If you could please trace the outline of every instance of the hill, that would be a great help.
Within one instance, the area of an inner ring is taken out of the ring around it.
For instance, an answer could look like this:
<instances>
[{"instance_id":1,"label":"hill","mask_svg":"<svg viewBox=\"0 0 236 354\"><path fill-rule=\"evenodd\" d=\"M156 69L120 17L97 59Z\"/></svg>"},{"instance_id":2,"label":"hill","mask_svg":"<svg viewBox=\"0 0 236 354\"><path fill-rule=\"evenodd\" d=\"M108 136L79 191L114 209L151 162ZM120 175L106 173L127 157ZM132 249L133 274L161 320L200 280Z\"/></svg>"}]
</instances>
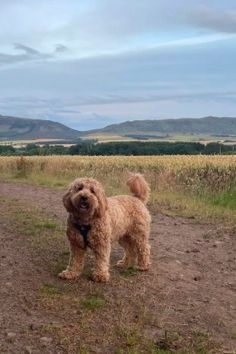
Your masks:
<instances>
[{"instance_id":1,"label":"hill","mask_svg":"<svg viewBox=\"0 0 236 354\"><path fill-rule=\"evenodd\" d=\"M12 139L16 140L29 139L75 139L80 136L80 132L76 130L70 128L60 123L48 120L32 119L20 118L5 116L0 115L0 139Z\"/></svg>"},{"instance_id":2,"label":"hill","mask_svg":"<svg viewBox=\"0 0 236 354\"><path fill-rule=\"evenodd\" d=\"M203 118L196 119L190 118L173 119L157 120L141 120L129 121L118 124L109 125L104 128L85 132L88 134L112 134L116 135L139 134L148 134L152 135L169 134L185 134L208 135L217 135L221 136L236 135L236 118L229 118L227 117L221 118L210 116Z\"/></svg>"},{"instance_id":3,"label":"hill","mask_svg":"<svg viewBox=\"0 0 236 354\"><path fill-rule=\"evenodd\" d=\"M0 140L19 140L42 139L76 139L82 136L87 137L95 135L117 136L139 138L152 138L165 136L182 135L227 136L236 136L236 118L227 118L229 117L220 118L211 116L197 119L188 118L157 120L138 120L123 122L124 123L110 125L100 129L85 131L81 132L70 128L60 123L48 120L21 118L0 115Z\"/></svg>"}]
</instances>

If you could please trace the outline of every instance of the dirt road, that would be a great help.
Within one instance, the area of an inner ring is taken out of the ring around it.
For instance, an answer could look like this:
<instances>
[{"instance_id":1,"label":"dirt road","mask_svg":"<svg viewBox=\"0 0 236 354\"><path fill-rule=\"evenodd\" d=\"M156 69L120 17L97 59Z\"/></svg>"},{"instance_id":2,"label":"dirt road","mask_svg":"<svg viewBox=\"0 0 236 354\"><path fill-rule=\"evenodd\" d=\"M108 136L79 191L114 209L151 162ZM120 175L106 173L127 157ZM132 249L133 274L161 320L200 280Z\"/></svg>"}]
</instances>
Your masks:
<instances>
[{"instance_id":1,"label":"dirt road","mask_svg":"<svg viewBox=\"0 0 236 354\"><path fill-rule=\"evenodd\" d=\"M148 273L120 272L114 265L121 256L122 250L115 245L111 259L111 282L107 284L95 284L88 278L93 259L90 254L85 271L81 278L73 282L62 282L55 274L65 266L68 256L66 239L61 235L60 242L55 239L51 240L46 251L32 244L29 232L25 234L21 225L30 221L21 220L22 207L27 206L29 218L31 211L35 213L39 208L44 215L61 223L66 217L61 201L62 192L41 187L1 182L0 187L0 213L1 217L0 232L0 263L1 267L0 282L0 353L139 353L153 353L153 348L176 350L188 348L186 353L232 353L236 346L236 287L235 283L236 257L236 241L235 228L217 223L200 224L194 219L168 216L152 212L152 230L151 235L152 257L152 267Z\"/></svg>"}]
</instances>

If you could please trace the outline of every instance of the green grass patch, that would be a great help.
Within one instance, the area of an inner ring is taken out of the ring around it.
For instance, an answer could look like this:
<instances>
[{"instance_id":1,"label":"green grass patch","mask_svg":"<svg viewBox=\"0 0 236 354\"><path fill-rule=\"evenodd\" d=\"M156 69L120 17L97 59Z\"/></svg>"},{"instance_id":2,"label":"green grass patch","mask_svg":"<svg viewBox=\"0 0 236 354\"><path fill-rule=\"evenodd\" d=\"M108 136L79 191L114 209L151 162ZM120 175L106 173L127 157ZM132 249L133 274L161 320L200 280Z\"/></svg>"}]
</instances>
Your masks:
<instances>
[{"instance_id":1,"label":"green grass patch","mask_svg":"<svg viewBox=\"0 0 236 354\"><path fill-rule=\"evenodd\" d=\"M77 354L89 354L90 352L88 348L86 347L88 346L82 345L81 345L79 349Z\"/></svg>"},{"instance_id":2,"label":"green grass patch","mask_svg":"<svg viewBox=\"0 0 236 354\"><path fill-rule=\"evenodd\" d=\"M59 274L59 273L65 269L68 263L69 257L69 251L64 251L66 252L61 253L59 259L51 263L51 268L52 272L55 276Z\"/></svg>"},{"instance_id":3,"label":"green grass patch","mask_svg":"<svg viewBox=\"0 0 236 354\"><path fill-rule=\"evenodd\" d=\"M209 198L210 201L213 205L218 206L219 206L233 210L236 210L236 189L229 191L220 193L215 196Z\"/></svg>"},{"instance_id":4,"label":"green grass patch","mask_svg":"<svg viewBox=\"0 0 236 354\"><path fill-rule=\"evenodd\" d=\"M93 310L101 308L105 306L106 305L106 301L103 299L96 296L91 296L89 297L80 301L80 305L81 305L83 309L89 310Z\"/></svg>"},{"instance_id":5,"label":"green grass patch","mask_svg":"<svg viewBox=\"0 0 236 354\"><path fill-rule=\"evenodd\" d=\"M121 274L126 277L135 276L137 273L138 275L138 271L137 268L131 267L126 269L125 269L121 271Z\"/></svg>"},{"instance_id":6,"label":"green grass patch","mask_svg":"<svg viewBox=\"0 0 236 354\"><path fill-rule=\"evenodd\" d=\"M172 354L175 352L168 350L162 349L158 349L152 352L154 353L151 354ZM176 350L175 353L177 353ZM180 353L179 351L178 353Z\"/></svg>"},{"instance_id":7,"label":"green grass patch","mask_svg":"<svg viewBox=\"0 0 236 354\"><path fill-rule=\"evenodd\" d=\"M175 217L176 216L182 216L192 218L195 223L216 220L219 222L227 222L231 223L236 224L236 215L235 211L231 208L225 206L214 204L208 195L202 196L196 196L192 194L188 194L181 192L174 191L168 192L167 190L163 192L157 192L152 194L151 199L151 203L154 210L158 212L161 212L167 215Z\"/></svg>"},{"instance_id":8,"label":"green grass patch","mask_svg":"<svg viewBox=\"0 0 236 354\"><path fill-rule=\"evenodd\" d=\"M36 220L38 221L34 221L34 226L39 229L45 229L56 230L58 228L58 224L49 220L39 220L41 221Z\"/></svg>"},{"instance_id":9,"label":"green grass patch","mask_svg":"<svg viewBox=\"0 0 236 354\"><path fill-rule=\"evenodd\" d=\"M46 283L42 285L41 285L40 289L40 293L43 295L57 295L61 292L60 291L57 286L56 286L52 284Z\"/></svg>"}]
</instances>

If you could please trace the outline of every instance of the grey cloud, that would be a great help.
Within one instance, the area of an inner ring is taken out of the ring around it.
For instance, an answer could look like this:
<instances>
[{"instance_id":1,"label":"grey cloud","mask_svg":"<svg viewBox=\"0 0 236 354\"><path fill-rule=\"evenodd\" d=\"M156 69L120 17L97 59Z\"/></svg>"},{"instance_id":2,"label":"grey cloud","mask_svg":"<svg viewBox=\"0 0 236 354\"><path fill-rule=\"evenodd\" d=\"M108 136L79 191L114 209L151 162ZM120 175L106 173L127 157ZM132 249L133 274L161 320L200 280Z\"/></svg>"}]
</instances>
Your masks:
<instances>
[{"instance_id":1,"label":"grey cloud","mask_svg":"<svg viewBox=\"0 0 236 354\"><path fill-rule=\"evenodd\" d=\"M119 104L146 102L153 102L175 100L195 100L204 99L208 100L210 98L216 99L220 98L224 99L232 99L236 100L236 91L224 91L220 90L210 91L196 91L188 92L187 90L179 93L145 95L133 96L129 94L121 96L122 95L107 95L102 97L98 95L93 97L73 97L69 99L64 98L60 99L40 99L33 97L4 97L0 99L0 107L6 107L14 105L20 108L25 108L39 110L47 109L55 113L80 113L79 107L85 106Z\"/></svg>"},{"instance_id":2,"label":"grey cloud","mask_svg":"<svg viewBox=\"0 0 236 354\"><path fill-rule=\"evenodd\" d=\"M16 50L20 50L25 52L26 54L31 55L40 55L42 54L38 51L32 48L19 43L16 43L14 46Z\"/></svg>"},{"instance_id":3,"label":"grey cloud","mask_svg":"<svg viewBox=\"0 0 236 354\"><path fill-rule=\"evenodd\" d=\"M221 32L230 33L236 33L236 10L226 10L212 7L200 6L197 10L191 13L188 19L189 24L194 25L198 27L206 28Z\"/></svg>"},{"instance_id":4,"label":"grey cloud","mask_svg":"<svg viewBox=\"0 0 236 354\"><path fill-rule=\"evenodd\" d=\"M37 63L37 71L33 64L24 68L3 70L1 74L0 90L4 92L22 90L29 93L35 92L40 97L42 92L49 93L66 97L74 95L90 98L111 94L123 97L129 92L133 96L147 95L163 93L168 94L185 89L190 90L194 88L208 90L212 87L230 87L234 85L236 80L236 72L232 70L236 53L236 48L225 45L207 44L197 46L193 48L167 48L163 50L159 49L128 53L121 55L105 56L94 58L70 61L44 62ZM211 64L214 57L214 65Z\"/></svg>"},{"instance_id":5,"label":"grey cloud","mask_svg":"<svg viewBox=\"0 0 236 354\"><path fill-rule=\"evenodd\" d=\"M187 0L147 0L119 0L115 1L105 0L100 0L91 3L91 7L83 15L75 14L74 18L58 31L58 35L67 40L71 40L83 39L85 48L90 45L98 49L111 48L117 45L132 45L132 40L145 40L148 42L150 38L157 42L159 38L162 39L162 34L168 35L174 31L186 31L186 27L198 29L199 28L210 29L216 31L231 32L235 32L236 10L236 6L234 1L228 0L227 5L222 7L222 0L211 0L205 1Z\"/></svg>"},{"instance_id":6,"label":"grey cloud","mask_svg":"<svg viewBox=\"0 0 236 354\"><path fill-rule=\"evenodd\" d=\"M14 64L27 62L32 61L37 61L51 59L53 58L55 54L63 52L67 50L67 47L64 46L60 44L57 45L55 50L54 53L43 53L35 49L17 42L14 46L14 47L16 51L23 52L23 54L13 54L1 53L0 51L0 65L5 65L3 66Z\"/></svg>"},{"instance_id":7,"label":"grey cloud","mask_svg":"<svg viewBox=\"0 0 236 354\"><path fill-rule=\"evenodd\" d=\"M56 53L61 53L67 51L68 49L65 45L59 44L57 44L55 50Z\"/></svg>"}]
</instances>

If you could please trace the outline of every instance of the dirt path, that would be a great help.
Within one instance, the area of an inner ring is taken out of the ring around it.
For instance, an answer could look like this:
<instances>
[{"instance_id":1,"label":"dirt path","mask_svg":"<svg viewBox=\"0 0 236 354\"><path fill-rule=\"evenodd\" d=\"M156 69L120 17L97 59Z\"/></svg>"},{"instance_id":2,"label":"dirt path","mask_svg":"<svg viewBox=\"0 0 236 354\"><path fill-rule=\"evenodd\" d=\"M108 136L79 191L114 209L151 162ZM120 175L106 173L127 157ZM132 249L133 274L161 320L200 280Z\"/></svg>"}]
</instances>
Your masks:
<instances>
[{"instance_id":1,"label":"dirt path","mask_svg":"<svg viewBox=\"0 0 236 354\"><path fill-rule=\"evenodd\" d=\"M87 279L92 259L90 255L85 273L78 281L70 283L60 281L50 267L51 263L61 258L65 263L68 256L65 242L60 250L60 244L54 243L52 249L44 253L39 249L32 248L25 235L19 232L11 219L0 224L0 240L1 244L0 255L1 272L0 305L0 353L118 353L128 353L129 348L140 348L141 353L151 353L146 345L147 340L161 346L161 340L168 342L169 338L163 339L164 332L172 334L178 332L178 338L171 338L170 348L177 348L186 341L197 352L199 346L206 346L206 351L200 353L215 353L232 352L236 347L236 293L235 280L236 248L235 229L217 224L198 224L194 219L174 218L159 214L153 214L151 239L152 251L152 267L149 273L121 274L113 265L111 283L103 285L94 283ZM9 183L0 183L0 216L6 214L6 201L14 199L31 206L43 208L45 215L64 221L66 215L61 202L61 192L35 186ZM106 302L105 306L92 311L88 309L82 310L80 304L82 299L94 294ZM114 265L121 255L121 250L115 247L110 264ZM222 349L216 349L208 344L209 336L222 344ZM43 297L39 291L46 286ZM118 349L128 347L127 351L118 351ZM163 348L169 344L164 342Z\"/></svg>"}]
</instances>

